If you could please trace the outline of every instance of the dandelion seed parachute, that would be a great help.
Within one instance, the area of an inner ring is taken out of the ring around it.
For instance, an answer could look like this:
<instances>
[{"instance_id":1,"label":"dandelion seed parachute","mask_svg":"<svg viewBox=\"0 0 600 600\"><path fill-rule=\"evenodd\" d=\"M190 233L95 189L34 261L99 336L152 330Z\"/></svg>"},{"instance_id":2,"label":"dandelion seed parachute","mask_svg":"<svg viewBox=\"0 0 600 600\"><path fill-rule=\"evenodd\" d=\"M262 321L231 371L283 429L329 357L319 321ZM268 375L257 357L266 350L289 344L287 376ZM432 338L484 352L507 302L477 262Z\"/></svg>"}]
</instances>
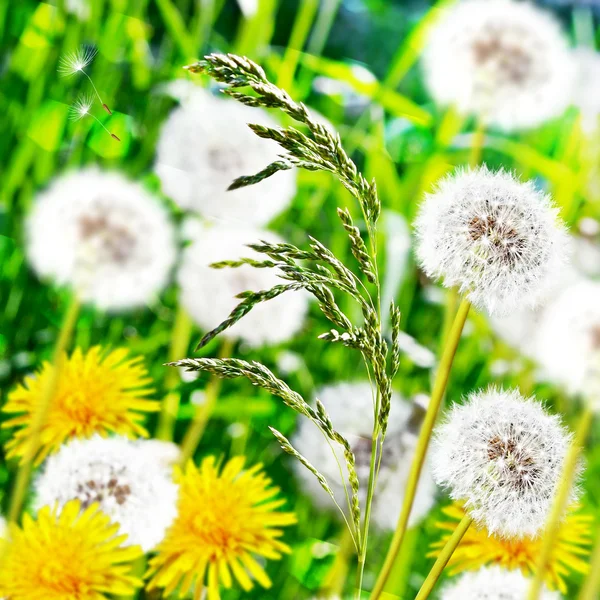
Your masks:
<instances>
[{"instance_id":1,"label":"dandelion seed parachute","mask_svg":"<svg viewBox=\"0 0 600 600\"><path fill-rule=\"evenodd\" d=\"M557 215L557 211L548 197L534 188L531 182L523 183L507 172L493 172L484 167L472 170L460 170L442 181L435 192L427 196L420 208L416 221L417 255L422 267L428 276L441 279L447 288L458 286L472 303L492 314L504 314L525 306L533 306L545 297L557 281L567 253L567 234Z\"/></svg>"},{"instance_id":2,"label":"dandelion seed parachute","mask_svg":"<svg viewBox=\"0 0 600 600\"><path fill-rule=\"evenodd\" d=\"M440 104L456 106L460 111L476 114L481 121L508 131L534 127L563 113L570 102L574 68L572 58L558 22L549 14L529 3L510 0L466 0L450 7L431 31L423 59L425 81L433 98Z\"/></svg>"},{"instance_id":3,"label":"dandelion seed parachute","mask_svg":"<svg viewBox=\"0 0 600 600\"><path fill-rule=\"evenodd\" d=\"M85 46L77 50L69 53L59 59L59 65L58 70L61 75L66 76L70 76L83 71L91 64L97 53L97 49L89 46Z\"/></svg>"},{"instance_id":4,"label":"dandelion seed parachute","mask_svg":"<svg viewBox=\"0 0 600 600\"><path fill-rule=\"evenodd\" d=\"M212 329L224 321L241 300L235 296L244 291L260 291L284 283L272 269L258 269L245 264L238 268L212 269L210 264L224 260L237 260L243 257L265 259L245 245L263 240L275 243L283 242L278 236L270 232L236 225L215 225L203 224L192 218L185 225L185 235L192 243L185 249L177 277L181 292L179 300L199 326L206 330ZM223 332L224 336L241 340L253 347L283 342L291 338L302 326L308 307L308 295L301 291L292 291L254 307L247 315L232 327Z\"/></svg>"},{"instance_id":5,"label":"dandelion seed parachute","mask_svg":"<svg viewBox=\"0 0 600 600\"><path fill-rule=\"evenodd\" d=\"M440 600L522 600L526 598L531 581L518 571L507 571L496 566L483 568L476 572L467 572L460 576L457 580L451 581L443 588L440 594ZM560 600L561 594L544 589L540 596L540 600Z\"/></svg>"},{"instance_id":6,"label":"dandelion seed parachute","mask_svg":"<svg viewBox=\"0 0 600 600\"><path fill-rule=\"evenodd\" d=\"M0 571L0 595L15 600L63 600L67 598L81 600L99 600L107 594L130 597L143 583L132 573L132 563L143 554L138 546L123 547L126 537L118 534L119 526L110 522L110 518L93 505L82 511L79 501L70 501L58 515L49 507L42 508L35 521L28 515L24 515L22 528L10 524L9 542L3 547L3 562Z\"/></svg>"},{"instance_id":7,"label":"dandelion seed parachute","mask_svg":"<svg viewBox=\"0 0 600 600\"><path fill-rule=\"evenodd\" d=\"M120 174L89 168L61 176L39 195L26 223L27 242L26 250L29 263L38 276L52 279L57 283L71 285L82 301L92 303L102 309L117 311L143 305L153 301L167 283L176 255L174 228L166 210L141 186L128 180Z\"/></svg>"},{"instance_id":8,"label":"dandelion seed parachute","mask_svg":"<svg viewBox=\"0 0 600 600\"><path fill-rule=\"evenodd\" d=\"M524 398L516 390L506 391L490 389L471 394L463 405L454 404L443 423L436 428L432 448L431 462L434 478L438 484L448 490L452 499L464 502L465 509L479 527L485 527L492 534L508 538L535 537L545 526L562 473L562 466L572 437L561 424L558 416L549 415L538 401ZM570 496L570 503L576 502L579 492L575 483Z\"/></svg>"},{"instance_id":9,"label":"dandelion seed parachute","mask_svg":"<svg viewBox=\"0 0 600 600\"><path fill-rule=\"evenodd\" d=\"M233 180L243 175L252 175L278 159L278 145L259 138L247 127L247 123L257 123L271 127L278 126L267 114L227 99L214 97L207 91L191 84L187 86L178 85L175 94L182 98L182 104L172 112L162 128L157 148L155 171L161 180L164 192L182 208L219 221L243 224L264 225L288 207L295 193L295 173L291 170L279 173L256 185L232 191L226 191Z\"/></svg>"},{"instance_id":10,"label":"dandelion seed parachute","mask_svg":"<svg viewBox=\"0 0 600 600\"><path fill-rule=\"evenodd\" d=\"M235 457L219 468L214 458L208 457L197 467L189 462L183 472L179 471L179 484L178 515L158 549L157 555L150 560L148 589L164 588L165 598L179 588L179 598L185 597L193 586L206 585L209 600L220 599L219 586L230 588L235 581L246 591L252 589L255 581L264 588L269 588L272 582L256 557L276 560L290 551L289 547L278 539L283 535L281 528L296 523L295 515L277 510L286 502L275 498L279 492L261 470L261 465L244 469L245 457Z\"/></svg>"},{"instance_id":11,"label":"dandelion seed parachute","mask_svg":"<svg viewBox=\"0 0 600 600\"><path fill-rule=\"evenodd\" d=\"M129 358L127 350L122 349L109 352L96 345L85 354L77 348L69 358L64 359L46 421L40 433L40 452L37 459L38 464L49 454L57 452L62 444L73 438L90 438L96 433L105 436L112 433L133 437L149 435L142 425L147 412L158 410L160 403L146 399L153 390L148 387L151 382L140 358ZM8 395L8 399L2 410L14 416L3 422L2 428L18 428L5 445L8 458L25 456L32 433L32 425L43 390L52 374L53 366L46 362L35 376L29 377Z\"/></svg>"},{"instance_id":12,"label":"dandelion seed parachute","mask_svg":"<svg viewBox=\"0 0 600 600\"><path fill-rule=\"evenodd\" d=\"M526 576L532 576L543 541L543 535L515 540L491 535L487 529L471 526L450 558L447 569L452 576L465 570L477 570L486 565L496 565L509 570L518 569ZM575 505L571 507L565 519L560 525L557 542L546 571L546 583L549 589L557 589L563 594L567 594L568 589L565 579L573 572L584 574L589 573L589 557L592 540L591 531L594 518L590 515L576 512L579 507ZM450 520L436 523L437 528L445 532L441 539L431 545L433 549L429 556L436 557L466 513L459 503L455 503L443 509L444 516Z\"/></svg>"},{"instance_id":13,"label":"dandelion seed parachute","mask_svg":"<svg viewBox=\"0 0 600 600\"><path fill-rule=\"evenodd\" d=\"M120 527L120 533L128 535L126 545L140 545L144 552L149 552L162 540L176 513L177 489L168 467L158 462L151 441L130 441L123 437L107 438L96 436L88 440L73 440L48 459L41 474L35 484L36 509L57 505L60 511L70 500L78 499L84 509L94 503Z\"/></svg>"},{"instance_id":14,"label":"dandelion seed parachute","mask_svg":"<svg viewBox=\"0 0 600 600\"><path fill-rule=\"evenodd\" d=\"M375 496L372 507L372 522L382 530L392 530L396 526L418 431L417 421L422 417L422 408L416 404L413 408L394 393ZM322 388L316 395L328 411L335 429L348 439L355 455L361 493L361 505L365 503L371 453L371 438L373 426L373 394L369 382L342 383ZM346 482L348 477L341 448L335 447L336 457L332 452L330 445L312 422L305 419L299 421L298 429L291 441L292 446L308 459L326 478L340 506L344 506L346 501L343 483L340 477L339 460ZM435 487L427 463L420 480L411 516L412 523L417 522L428 513L434 503ZM308 492L317 506L329 510L335 508L330 496L324 491L313 474L297 462L295 468L304 490Z\"/></svg>"}]
</instances>

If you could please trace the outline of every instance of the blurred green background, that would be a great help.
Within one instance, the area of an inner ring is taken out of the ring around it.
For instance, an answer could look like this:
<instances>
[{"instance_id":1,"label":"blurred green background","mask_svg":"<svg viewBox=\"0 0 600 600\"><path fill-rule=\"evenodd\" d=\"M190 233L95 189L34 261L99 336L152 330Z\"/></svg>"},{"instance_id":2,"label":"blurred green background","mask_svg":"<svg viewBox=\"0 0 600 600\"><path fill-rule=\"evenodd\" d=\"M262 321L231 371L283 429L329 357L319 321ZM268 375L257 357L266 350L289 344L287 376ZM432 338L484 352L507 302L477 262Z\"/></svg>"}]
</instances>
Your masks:
<instances>
[{"instance_id":1,"label":"blurred green background","mask_svg":"<svg viewBox=\"0 0 600 600\"><path fill-rule=\"evenodd\" d=\"M50 356L66 303L65 292L41 283L28 268L23 254L23 221L38 191L64 169L91 164L120 170L160 194L160 183L151 170L160 126L177 102L161 91L161 84L187 76L181 68L210 51L228 51L250 56L295 97L321 113L340 131L343 142L368 177L376 177L384 209L382 232L384 289L401 307L403 329L435 353L445 312L411 258L403 267L394 251L394 237L414 214L420 196L442 173L467 162L474 124L450 112L439 112L425 93L417 63L427 28L436 13L432 2L371 0L175 0L65 0L54 3L5 0L0 9L0 403L15 384ZM247 598L309 598L318 587L331 564L341 529L336 519L316 511L290 474L290 461L267 430L269 424L288 436L295 428L295 415L277 400L241 381L227 381L197 455L245 453L250 463L262 462L298 515L299 523L285 534L294 553L268 568L275 584L270 592L257 588ZM556 121L516 137L489 131L483 156L490 165L511 167L553 193L571 225L583 215L599 217L600 207L583 185L575 110ZM125 346L146 357L160 399L178 291L172 285L155 305L114 317L85 307L78 323L74 344L86 348L93 344ZM556 388L534 384L527 361L500 375L491 371L499 360L514 361L515 353L494 336L484 316L473 313L457 356L448 396L452 398L492 382L533 391L572 418L577 408ZM235 356L256 358L277 371L289 351L297 355L297 366L285 379L308 399L321 384L362 378L365 374L357 353L316 339L329 326L314 305L300 336L286 346L252 351L237 346ZM353 261L334 209L353 204L347 192L327 174L299 172L297 195L290 209L270 226L301 248L308 233L321 240L350 265ZM84 44L95 46L99 53L88 71L114 114L97 116L123 140L117 145L94 120L68 121L68 108L89 85L83 77L59 78L58 58ZM413 597L433 561L424 557L429 543L438 537L433 525L447 499L440 498L439 505L421 526L412 557L412 573L398 582L398 597ZM429 392L431 372L404 358L395 386L406 397ZM596 430L589 451L584 503L588 512L598 512L600 455ZM373 534L364 586L370 589L389 542L389 535ZM191 395L205 386L203 378L182 385L182 403L175 437L179 440L192 414ZM15 467L5 462L0 451L0 485L4 507ZM575 39L571 7L564 4L553 8ZM216 340L202 350L202 355L215 355L219 346ZM161 196L178 221L183 217L173 202ZM242 592L224 592L225 599L240 597ZM2 430L0 442L10 434Z\"/></svg>"}]
</instances>

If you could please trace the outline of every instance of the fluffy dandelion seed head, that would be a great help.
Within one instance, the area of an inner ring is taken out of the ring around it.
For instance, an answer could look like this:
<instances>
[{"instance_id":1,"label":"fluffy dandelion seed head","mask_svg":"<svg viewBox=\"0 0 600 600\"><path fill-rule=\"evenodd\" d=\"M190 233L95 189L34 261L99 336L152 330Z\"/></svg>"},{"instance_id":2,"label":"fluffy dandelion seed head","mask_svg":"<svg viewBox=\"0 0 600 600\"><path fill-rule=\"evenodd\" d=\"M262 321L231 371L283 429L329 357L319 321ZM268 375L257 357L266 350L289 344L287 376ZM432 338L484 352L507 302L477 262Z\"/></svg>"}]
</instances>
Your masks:
<instances>
[{"instance_id":1,"label":"fluffy dandelion seed head","mask_svg":"<svg viewBox=\"0 0 600 600\"><path fill-rule=\"evenodd\" d=\"M373 523L383 530L393 530L397 523L419 426L424 410L418 405L412 406L398 395L394 394L372 510ZM342 383L322 388L316 395L324 405L331 418L334 428L348 440L355 455L357 473L362 494L361 503L364 507L370 466L373 419L373 394L369 382ZM292 441L292 445L303 455L325 476L340 506L346 503L343 482L340 477L339 460L346 483L349 479L342 451L335 446L336 457L324 436L309 420L302 419ZM428 513L434 502L435 488L427 462L418 487L411 517L413 524ZM303 466L296 462L295 468L305 490L310 494L317 506L330 510L335 507L329 495L324 491L314 475Z\"/></svg>"},{"instance_id":2,"label":"fluffy dandelion seed head","mask_svg":"<svg viewBox=\"0 0 600 600\"><path fill-rule=\"evenodd\" d=\"M570 101L573 67L571 55L558 23L551 15L529 3L510 0L466 0L448 8L432 30L423 60L425 81L434 99L442 105L453 105L463 112L476 114L481 121L508 130L534 127L563 113Z\"/></svg>"},{"instance_id":3,"label":"fluffy dandelion seed head","mask_svg":"<svg viewBox=\"0 0 600 600\"><path fill-rule=\"evenodd\" d=\"M276 498L279 491L261 470L261 464L244 470L245 457L235 457L219 468L214 458L208 457L197 467L189 461L184 472L179 472L179 496L177 517L158 548L158 554L150 560L148 589L164 588L164 597L168 596L179 586L180 597L188 594L192 586L205 584L208 590L208 600L219 600L219 585L231 588L234 578L246 592L253 587L253 579L265 588L271 587L270 579L256 558L278 559L291 549L279 540L283 533L281 528L297 522L293 513L277 511L286 501Z\"/></svg>"},{"instance_id":4,"label":"fluffy dandelion seed head","mask_svg":"<svg viewBox=\"0 0 600 600\"><path fill-rule=\"evenodd\" d=\"M69 53L63 56L59 61L58 72L63 76L70 76L83 71L91 64L97 53L97 49L89 46L84 46L75 51Z\"/></svg>"},{"instance_id":5,"label":"fluffy dandelion seed head","mask_svg":"<svg viewBox=\"0 0 600 600\"><path fill-rule=\"evenodd\" d=\"M457 579L449 581L440 593L440 600L522 600L526 598L531 584L531 580L518 571L508 571L496 566L482 568L476 572L466 572ZM560 594L543 588L539 598L543 600L560 600Z\"/></svg>"},{"instance_id":6,"label":"fluffy dandelion seed head","mask_svg":"<svg viewBox=\"0 0 600 600\"><path fill-rule=\"evenodd\" d=\"M509 570L519 569L526 576L530 576L539 555L543 541L543 536L527 537L519 539L508 539L492 535L487 529L472 526L467 531L448 563L448 568L451 575L467 570L477 570L486 565L496 565ZM549 589L557 589L563 594L567 594L568 589L564 578L575 572L586 575L589 570L589 555L592 542L591 532L593 520L591 515L580 514L575 511L578 507L574 504L569 511L564 521L560 524L556 546L553 549L546 573L546 583ZM431 557L437 557L465 513L459 502L444 508L443 512L451 521L436 522L436 526L445 532L441 539L432 545Z\"/></svg>"},{"instance_id":7,"label":"fluffy dandelion seed head","mask_svg":"<svg viewBox=\"0 0 600 600\"><path fill-rule=\"evenodd\" d=\"M135 546L123 547L126 536L119 534L119 526L110 522L110 518L93 505L82 511L79 501L70 501L58 515L49 507L45 507L39 512L35 521L28 515L24 515L22 529L15 525L10 526L9 542L4 546L3 563L0 572L0 595L15 600L63 600L67 598L75 600L98 600L108 594L129 597L143 583L132 574L132 562L142 555L140 548Z\"/></svg>"},{"instance_id":8,"label":"fluffy dandelion seed head","mask_svg":"<svg viewBox=\"0 0 600 600\"><path fill-rule=\"evenodd\" d=\"M455 404L442 424L436 429L431 458L434 478L438 484L446 488L454 500L463 501L467 511L479 527L486 527L491 534L511 538L521 538L538 534L545 525L560 480L563 462L572 437L561 424L559 417L547 414L540 403L532 399L524 399L517 390L506 391L491 389L471 394L463 405ZM571 502L576 500L578 492L576 484L571 492Z\"/></svg>"},{"instance_id":9,"label":"fluffy dandelion seed head","mask_svg":"<svg viewBox=\"0 0 600 600\"><path fill-rule=\"evenodd\" d=\"M145 399L153 390L148 386L151 382L141 358L129 358L125 349L106 351L97 345L84 354L80 349L76 349L70 357L64 357L47 418L40 434L40 449L37 462L41 462L48 454L57 452L62 444L73 438L89 438L97 433L104 436L114 433L130 437L147 436L147 432L142 425L147 412L158 410L159 403ZM3 423L2 428L18 428L5 445L8 458L25 456L32 433L35 417L43 391L52 375L53 366L45 362L37 374L28 378L8 395L8 399L2 410L14 416Z\"/></svg>"},{"instance_id":10,"label":"fluffy dandelion seed head","mask_svg":"<svg viewBox=\"0 0 600 600\"><path fill-rule=\"evenodd\" d=\"M145 446L153 442L144 440L134 442L121 437L107 438L96 436L88 440L73 440L48 459L35 485L36 504L38 508L57 505L62 509L71 499L80 499L83 510L94 503L116 523L120 524L120 533L127 534L127 545L140 545L145 553L150 551L163 539L166 530L176 516L177 487L172 479L171 469L157 461L152 447L147 452Z\"/></svg>"},{"instance_id":11,"label":"fluffy dandelion seed head","mask_svg":"<svg viewBox=\"0 0 600 600\"><path fill-rule=\"evenodd\" d=\"M260 260L266 258L247 247L248 243L257 243L263 240L274 243L283 242L278 236L270 232L236 225L227 226L202 224L193 218L186 223L186 236L192 243L185 249L177 277L180 288L180 301L198 325L208 331L224 321L241 300L234 296L245 291L261 291L285 283L273 269L259 269L246 265L237 268L213 269L210 264L224 260L237 260L245 256ZM285 293L274 299L256 306L234 326L224 332L224 336L240 340L254 347L286 341L301 329L308 306L308 295L300 290Z\"/></svg>"},{"instance_id":12,"label":"fluffy dandelion seed head","mask_svg":"<svg viewBox=\"0 0 600 600\"><path fill-rule=\"evenodd\" d=\"M258 138L248 127L246 123L257 123L271 127L278 127L268 114L227 99L215 97L205 90L194 86L180 106L173 111L163 126L158 143L155 170L162 182L163 189L181 208L195 212L205 217L245 224L264 225L288 207L296 191L294 170L281 172L256 185L232 191L226 191L233 180L243 175L252 175L278 159L278 147L275 143Z\"/></svg>"},{"instance_id":13,"label":"fluffy dandelion seed head","mask_svg":"<svg viewBox=\"0 0 600 600\"><path fill-rule=\"evenodd\" d=\"M592 280L583 279L567 287L545 308L534 338L534 350L533 355L543 371L544 377L565 387L570 394L586 394L594 374L594 361L598 362L600 353L600 283Z\"/></svg>"},{"instance_id":14,"label":"fluffy dandelion seed head","mask_svg":"<svg viewBox=\"0 0 600 600\"><path fill-rule=\"evenodd\" d=\"M545 296L557 279L567 253L567 235L548 196L535 189L531 182L522 183L509 173L489 171L485 166L474 170L461 170L441 181L436 191L428 195L422 204L416 221L417 255L426 274L433 278L442 278L446 287L459 287L477 307L485 309L490 313L507 313L524 306L532 306Z\"/></svg>"},{"instance_id":15,"label":"fluffy dandelion seed head","mask_svg":"<svg viewBox=\"0 0 600 600\"><path fill-rule=\"evenodd\" d=\"M48 189L40 194L27 221L27 256L32 267L39 276L51 278L59 284L68 284L74 287L81 300L93 303L102 309L120 310L145 304L153 300L166 284L176 256L174 228L166 210L140 185L130 181L118 173L104 172L93 167L62 176L53 182Z\"/></svg>"}]
</instances>

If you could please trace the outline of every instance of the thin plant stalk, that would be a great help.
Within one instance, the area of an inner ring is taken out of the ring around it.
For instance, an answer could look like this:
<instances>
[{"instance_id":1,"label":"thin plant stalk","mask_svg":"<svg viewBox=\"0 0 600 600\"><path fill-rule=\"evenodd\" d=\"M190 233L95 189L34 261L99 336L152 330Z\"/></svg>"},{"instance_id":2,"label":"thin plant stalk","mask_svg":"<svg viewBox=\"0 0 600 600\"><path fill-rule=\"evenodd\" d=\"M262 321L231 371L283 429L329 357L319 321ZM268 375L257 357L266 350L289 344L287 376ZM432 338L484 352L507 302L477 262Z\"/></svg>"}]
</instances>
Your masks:
<instances>
[{"instance_id":1,"label":"thin plant stalk","mask_svg":"<svg viewBox=\"0 0 600 600\"><path fill-rule=\"evenodd\" d=\"M463 299L460 304L442 354L426 414L420 432L406 487L402 509L389 551L372 593L371 600L376 600L381 597L384 587L390 576L394 564L401 547L407 527L415 496L417 487L434 426L442 401L444 397L454 358L466 319L471 305L468 300Z\"/></svg>"},{"instance_id":2,"label":"thin plant stalk","mask_svg":"<svg viewBox=\"0 0 600 600\"><path fill-rule=\"evenodd\" d=\"M547 522L543 539L536 566L535 575L529 589L527 600L537 600L541 592L545 579L546 572L554 550L562 518L568 506L569 498L581 450L585 443L593 418L593 412L588 401L578 423L574 438L564 460L559 487L554 498L550 515Z\"/></svg>"},{"instance_id":3,"label":"thin plant stalk","mask_svg":"<svg viewBox=\"0 0 600 600\"><path fill-rule=\"evenodd\" d=\"M465 515L457 526L451 537L449 538L430 571L416 596L415 600L426 600L431 593L452 555L460 543L463 537L474 520L469 515Z\"/></svg>"},{"instance_id":4,"label":"thin plant stalk","mask_svg":"<svg viewBox=\"0 0 600 600\"><path fill-rule=\"evenodd\" d=\"M66 313L53 351L52 366L40 400L38 409L32 423L32 428L28 446L20 463L10 502L8 517L9 522L17 522L21 513L28 487L35 456L40 446L39 438L49 412L59 379L60 372L62 368L65 353L68 347L78 318L80 306L79 301L73 296Z\"/></svg>"},{"instance_id":5,"label":"thin plant stalk","mask_svg":"<svg viewBox=\"0 0 600 600\"><path fill-rule=\"evenodd\" d=\"M348 572L349 568L349 562L355 551L354 541L350 532L347 528L344 528L339 543L339 549L336 555L333 563L323 582L319 591L319 597L327 598L341 595Z\"/></svg>"},{"instance_id":6,"label":"thin plant stalk","mask_svg":"<svg viewBox=\"0 0 600 600\"><path fill-rule=\"evenodd\" d=\"M174 430L180 403L180 394L176 388L179 382L179 371L175 369L169 369L165 377L165 386L167 394L162 404L156 435L158 439L169 441L173 439ZM177 309L172 330L168 356L169 362L173 362L186 355L189 347L193 326L192 320L180 304Z\"/></svg>"},{"instance_id":7,"label":"thin plant stalk","mask_svg":"<svg viewBox=\"0 0 600 600\"><path fill-rule=\"evenodd\" d=\"M581 590L578 600L597 600L600 587L600 526L596 533L596 540L590 564L590 568Z\"/></svg>"},{"instance_id":8,"label":"thin plant stalk","mask_svg":"<svg viewBox=\"0 0 600 600\"><path fill-rule=\"evenodd\" d=\"M192 458L196 450L216 405L222 382L221 378L212 375L207 385L205 395L204 402L197 406L193 419L184 437L181 447L180 463L184 465L188 460ZM218 357L222 359L231 355L234 343L230 338L225 340Z\"/></svg>"}]
</instances>

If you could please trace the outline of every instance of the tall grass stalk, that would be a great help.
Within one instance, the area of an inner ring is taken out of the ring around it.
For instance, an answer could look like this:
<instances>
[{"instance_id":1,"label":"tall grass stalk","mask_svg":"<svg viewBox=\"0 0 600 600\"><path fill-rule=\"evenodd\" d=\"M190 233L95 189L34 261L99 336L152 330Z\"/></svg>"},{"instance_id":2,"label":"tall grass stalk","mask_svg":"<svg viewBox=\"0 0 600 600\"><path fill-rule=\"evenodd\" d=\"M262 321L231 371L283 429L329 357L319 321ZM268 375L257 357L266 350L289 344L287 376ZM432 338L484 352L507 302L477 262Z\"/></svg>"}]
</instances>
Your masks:
<instances>
[{"instance_id":1,"label":"tall grass stalk","mask_svg":"<svg viewBox=\"0 0 600 600\"><path fill-rule=\"evenodd\" d=\"M470 307L470 302L464 298L460 304L443 351L426 414L420 432L406 487L402 509L391 545L372 593L371 600L376 600L381 597L385 585L389 578L397 556L402 546L422 469L434 426L446 389L456 351Z\"/></svg>"},{"instance_id":2,"label":"tall grass stalk","mask_svg":"<svg viewBox=\"0 0 600 600\"><path fill-rule=\"evenodd\" d=\"M587 403L581 416L573 439L563 464L561 482L554 498L551 511L545 529L542 545L537 559L535 574L528 592L527 600L537 600L541 593L547 571L557 539L561 521L567 509L570 495L581 451L585 443L593 418L593 414L589 401Z\"/></svg>"},{"instance_id":3,"label":"tall grass stalk","mask_svg":"<svg viewBox=\"0 0 600 600\"><path fill-rule=\"evenodd\" d=\"M64 359L79 315L80 305L76 297L72 296L60 329L53 353L52 362L52 368L40 399L38 409L32 424L31 437L25 454L21 460L10 501L8 517L9 522L17 522L21 513L27 492L33 463L37 452L40 447L40 435L47 418L59 379Z\"/></svg>"}]
</instances>

